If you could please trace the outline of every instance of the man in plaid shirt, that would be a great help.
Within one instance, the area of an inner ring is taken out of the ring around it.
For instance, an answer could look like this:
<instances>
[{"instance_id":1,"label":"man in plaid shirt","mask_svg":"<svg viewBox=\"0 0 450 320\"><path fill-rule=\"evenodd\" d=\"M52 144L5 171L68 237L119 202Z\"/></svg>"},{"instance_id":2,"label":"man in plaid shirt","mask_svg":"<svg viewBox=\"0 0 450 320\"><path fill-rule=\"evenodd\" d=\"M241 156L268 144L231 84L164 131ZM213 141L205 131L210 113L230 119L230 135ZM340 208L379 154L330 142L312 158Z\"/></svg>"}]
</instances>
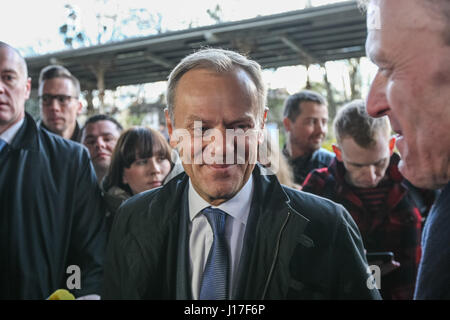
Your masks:
<instances>
[{"instance_id":1,"label":"man in plaid shirt","mask_svg":"<svg viewBox=\"0 0 450 320\"><path fill-rule=\"evenodd\" d=\"M417 269L421 253L420 241L421 235L421 215L410 192L404 184L405 180L398 170L399 156L393 152L395 144L395 137L390 138L390 126L387 118L371 118L366 112L364 102L357 100L341 108L334 121L334 127L337 144L333 146L336 156L328 168L315 169L307 177L303 185L303 191L310 192L330 199L341 204L349 211L360 230L367 253L389 251L394 253L394 260L387 263L376 262L381 267L381 294L384 299L412 299L413 297Z\"/></svg>"}]
</instances>

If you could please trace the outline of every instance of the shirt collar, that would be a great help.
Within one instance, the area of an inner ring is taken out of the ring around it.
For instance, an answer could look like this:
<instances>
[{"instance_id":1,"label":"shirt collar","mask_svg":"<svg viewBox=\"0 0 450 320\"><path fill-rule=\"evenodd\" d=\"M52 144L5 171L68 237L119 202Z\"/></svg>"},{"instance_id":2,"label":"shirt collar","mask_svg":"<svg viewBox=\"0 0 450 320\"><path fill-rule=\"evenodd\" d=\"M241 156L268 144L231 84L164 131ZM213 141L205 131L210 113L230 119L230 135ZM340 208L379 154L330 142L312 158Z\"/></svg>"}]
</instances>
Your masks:
<instances>
[{"instance_id":1,"label":"shirt collar","mask_svg":"<svg viewBox=\"0 0 450 320\"><path fill-rule=\"evenodd\" d=\"M191 182L191 179L189 179L189 195L188 193L189 201L189 215L191 221L204 209L211 206L211 207L220 209L225 212L229 215L245 224L246 224L247 220L250 210L254 186L253 183L253 179L252 174L247 182L239 192L232 198L223 203L217 207L213 206L201 197L194 188Z\"/></svg>"},{"instance_id":2,"label":"shirt collar","mask_svg":"<svg viewBox=\"0 0 450 320\"><path fill-rule=\"evenodd\" d=\"M11 144L13 140L17 134L23 123L25 118L23 116L23 118L9 128L7 130L0 134L0 138L9 144Z\"/></svg>"}]
</instances>

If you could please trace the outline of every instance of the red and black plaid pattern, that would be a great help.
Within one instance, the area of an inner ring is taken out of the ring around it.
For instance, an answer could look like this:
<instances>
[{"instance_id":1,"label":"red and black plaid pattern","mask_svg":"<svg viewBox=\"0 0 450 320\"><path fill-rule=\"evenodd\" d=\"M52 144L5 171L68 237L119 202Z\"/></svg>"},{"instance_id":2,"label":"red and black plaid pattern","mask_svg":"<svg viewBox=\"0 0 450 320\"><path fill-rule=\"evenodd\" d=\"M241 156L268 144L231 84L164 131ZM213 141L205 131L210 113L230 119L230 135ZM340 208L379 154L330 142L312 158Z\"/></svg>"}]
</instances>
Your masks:
<instances>
[{"instance_id":1,"label":"red and black plaid pattern","mask_svg":"<svg viewBox=\"0 0 450 320\"><path fill-rule=\"evenodd\" d=\"M380 190L386 195L382 205L377 205L377 209L367 207L370 201L364 201L354 192L355 188L349 185L344 178L346 170L342 163L334 159L330 166L312 171L305 179L302 190L327 198L343 205L349 212L359 227L365 248L369 252L393 251L396 261L400 262L401 267L382 277L381 282L381 293L384 299L412 299L413 295L417 270L421 254L420 240L421 236L421 215L412 197L402 183L404 179L398 170L399 155L394 154L390 160L390 164L386 172L386 178L380 186ZM381 190L389 186L389 190ZM377 190L371 190L372 194Z\"/></svg>"}]
</instances>

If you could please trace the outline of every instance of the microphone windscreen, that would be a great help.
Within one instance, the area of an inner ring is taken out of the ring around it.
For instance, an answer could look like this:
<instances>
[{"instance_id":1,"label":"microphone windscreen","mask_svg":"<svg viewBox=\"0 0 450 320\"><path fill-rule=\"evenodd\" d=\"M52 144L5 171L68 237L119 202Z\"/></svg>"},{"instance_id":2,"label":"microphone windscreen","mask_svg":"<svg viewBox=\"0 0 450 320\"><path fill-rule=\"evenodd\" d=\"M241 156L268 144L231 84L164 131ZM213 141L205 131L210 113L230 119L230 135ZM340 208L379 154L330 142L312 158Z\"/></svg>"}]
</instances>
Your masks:
<instances>
[{"instance_id":1,"label":"microphone windscreen","mask_svg":"<svg viewBox=\"0 0 450 320\"><path fill-rule=\"evenodd\" d=\"M47 300L75 300L75 298L70 292L65 289L58 289L47 298Z\"/></svg>"}]
</instances>

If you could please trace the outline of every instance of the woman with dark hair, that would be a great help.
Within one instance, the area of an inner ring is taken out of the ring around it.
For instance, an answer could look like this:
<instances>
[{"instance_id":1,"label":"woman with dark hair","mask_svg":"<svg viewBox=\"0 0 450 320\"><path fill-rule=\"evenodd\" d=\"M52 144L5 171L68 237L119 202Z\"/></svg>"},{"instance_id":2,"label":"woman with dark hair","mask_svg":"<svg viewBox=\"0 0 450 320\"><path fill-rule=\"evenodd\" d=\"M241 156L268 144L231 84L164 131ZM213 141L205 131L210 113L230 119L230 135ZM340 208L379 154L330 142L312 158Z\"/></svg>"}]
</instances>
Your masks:
<instances>
[{"instance_id":1,"label":"woman with dark hair","mask_svg":"<svg viewBox=\"0 0 450 320\"><path fill-rule=\"evenodd\" d=\"M112 155L111 162L108 172L102 183L107 207L110 214L114 215L123 201L138 193L158 187L163 185L170 172L174 168L174 164L171 159L172 150L164 137L159 132L149 128L143 127L133 127L123 132L119 138Z\"/></svg>"}]
</instances>

